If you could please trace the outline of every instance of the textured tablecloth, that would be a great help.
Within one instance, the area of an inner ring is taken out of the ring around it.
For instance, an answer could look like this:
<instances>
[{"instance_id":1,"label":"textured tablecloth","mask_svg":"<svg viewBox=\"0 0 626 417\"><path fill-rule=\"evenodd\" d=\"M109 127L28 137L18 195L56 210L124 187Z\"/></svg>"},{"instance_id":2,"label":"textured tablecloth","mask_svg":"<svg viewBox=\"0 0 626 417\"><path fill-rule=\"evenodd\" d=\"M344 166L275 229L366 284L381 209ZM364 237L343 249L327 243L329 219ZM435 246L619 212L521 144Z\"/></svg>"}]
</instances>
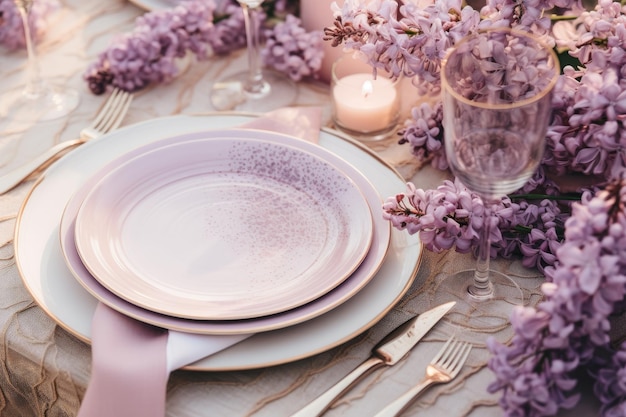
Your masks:
<instances>
[{"instance_id":1,"label":"textured tablecloth","mask_svg":"<svg viewBox=\"0 0 626 417\"><path fill-rule=\"evenodd\" d=\"M349 342L318 355L292 363L264 369L233 372L206 372L178 371L173 374L168 385L167 415L172 417L195 416L286 416L302 407L340 379L367 357L373 345L394 327L409 317L428 309L431 288L444 273L473 265L471 257L451 252L437 255L426 251L413 285L401 302L374 327ZM29 181L0 197L0 416L75 416L86 388L90 371L90 347L61 328L37 306L24 286L15 265L12 241L16 215L33 182ZM35 126L24 126L0 119L0 174L33 157L58 142L75 138L95 114L103 99L90 93L81 77L87 66L115 35L131 29L135 18L143 13L142 9L123 0L89 1L67 0L56 14L43 42L38 45L43 75L80 91L80 107L67 118ZM374 373L330 409L327 416L369 416L420 379L429 360L452 332L463 333L477 344L461 377L451 383L429 391L407 411L406 416L500 416L496 397L485 392L492 376L485 364L489 356L483 345L483 337L448 323L441 323L419 344L419 354L413 354L395 367ZM153 87L138 94L124 123L129 124L161 116L184 113L190 114L212 111L208 96L211 80L245 66L245 54L241 50L229 56L200 62L191 59L182 63L184 72L170 84ZM407 146L400 146L393 138L372 146L383 158L420 187L436 186L441 180L441 173L417 166ZM24 52L8 52L1 49L0 91L10 90L23 82L26 56ZM539 299L542 277L535 271L523 269L518 261L498 261L495 266L514 275L532 303ZM296 105L323 105L325 123L329 125L328 85L321 83L301 83ZM587 399L571 416L594 415L595 403ZM418 99L405 88L405 109Z\"/></svg>"}]
</instances>

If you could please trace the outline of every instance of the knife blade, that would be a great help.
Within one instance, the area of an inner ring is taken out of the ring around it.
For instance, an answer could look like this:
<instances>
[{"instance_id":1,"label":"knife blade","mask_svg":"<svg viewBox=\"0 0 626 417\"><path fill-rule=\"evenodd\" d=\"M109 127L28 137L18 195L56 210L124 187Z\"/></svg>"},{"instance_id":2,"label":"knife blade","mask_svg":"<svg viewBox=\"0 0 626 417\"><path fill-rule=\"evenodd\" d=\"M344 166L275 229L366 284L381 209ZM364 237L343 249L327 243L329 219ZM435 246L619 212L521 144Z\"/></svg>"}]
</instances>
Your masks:
<instances>
[{"instance_id":1,"label":"knife blade","mask_svg":"<svg viewBox=\"0 0 626 417\"><path fill-rule=\"evenodd\" d=\"M373 348L371 356L345 377L313 401L290 417L312 417L321 415L340 397L361 380L375 370L383 366L390 366L394 365L406 356L409 352L434 325L457 303L449 302L436 307L410 319L399 326L389 334Z\"/></svg>"}]
</instances>

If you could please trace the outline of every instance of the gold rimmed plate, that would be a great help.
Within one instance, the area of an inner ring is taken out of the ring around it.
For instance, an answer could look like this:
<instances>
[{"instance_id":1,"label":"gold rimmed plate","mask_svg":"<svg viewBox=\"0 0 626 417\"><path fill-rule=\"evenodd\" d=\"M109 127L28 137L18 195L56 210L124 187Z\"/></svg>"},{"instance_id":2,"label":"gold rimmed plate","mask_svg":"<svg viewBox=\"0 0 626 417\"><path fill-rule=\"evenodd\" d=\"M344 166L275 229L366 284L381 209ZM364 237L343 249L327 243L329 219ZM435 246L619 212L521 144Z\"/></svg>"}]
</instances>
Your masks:
<instances>
[{"instance_id":1,"label":"gold rimmed plate","mask_svg":"<svg viewBox=\"0 0 626 417\"><path fill-rule=\"evenodd\" d=\"M35 185L21 208L17 221L15 239L16 264L25 285L38 305L61 326L82 340L89 342L91 337L91 322L98 300L81 286L66 266L59 239L59 224L67 202L84 181L112 160L138 147L159 139L201 131L211 128L227 128L237 126L254 119L253 115L219 113L207 115L165 117L126 127L82 146L58 161ZM412 235L393 229L387 254L375 275L367 285L347 300L326 313L305 322L281 329L259 333L232 347L186 367L193 370L231 370L260 368L293 361L317 354L334 347L356 336L375 324L392 308L409 289L418 269L422 253L422 246L417 235ZM338 133L326 130L320 134L319 145L343 158L366 175L381 196L392 195L405 184L403 179L370 150ZM382 210L379 206L373 213L375 221L381 221Z\"/></svg>"},{"instance_id":2,"label":"gold rimmed plate","mask_svg":"<svg viewBox=\"0 0 626 417\"><path fill-rule=\"evenodd\" d=\"M205 131L196 133L168 138L127 153L109 163L81 185L70 199L63 213L60 226L60 238L62 251L69 269L83 287L99 300L126 315L156 326L180 331L210 334L224 334L253 333L278 329L293 325L321 315L344 302L361 290L374 276L382 264L390 243L390 225L379 218L373 219L374 228L371 246L364 260L350 276L335 289L307 304L281 313L252 319L219 321L213 320L190 320L154 312L140 307L110 292L91 275L82 262L76 249L74 235L75 219L84 198L105 174L136 155L170 143L179 143L207 138ZM377 190L363 174L346 161L333 155L333 163L354 181L361 191L369 206L376 209L380 206L381 198ZM302 141L297 141L299 147L316 149L317 145ZM292 138L280 135L272 138L277 141L292 142Z\"/></svg>"},{"instance_id":3,"label":"gold rimmed plate","mask_svg":"<svg viewBox=\"0 0 626 417\"><path fill-rule=\"evenodd\" d=\"M142 151L103 176L86 196L76 217L75 232L76 247L83 262L94 277L115 295L145 309L176 317L204 320L230 320L254 318L283 312L313 301L339 285L353 273L368 253L373 235L372 217L368 203L357 185L333 163L342 161L319 146L309 152L297 147L301 140L287 136L278 144L276 133L246 129L206 131L202 139L170 142Z\"/></svg>"}]
</instances>

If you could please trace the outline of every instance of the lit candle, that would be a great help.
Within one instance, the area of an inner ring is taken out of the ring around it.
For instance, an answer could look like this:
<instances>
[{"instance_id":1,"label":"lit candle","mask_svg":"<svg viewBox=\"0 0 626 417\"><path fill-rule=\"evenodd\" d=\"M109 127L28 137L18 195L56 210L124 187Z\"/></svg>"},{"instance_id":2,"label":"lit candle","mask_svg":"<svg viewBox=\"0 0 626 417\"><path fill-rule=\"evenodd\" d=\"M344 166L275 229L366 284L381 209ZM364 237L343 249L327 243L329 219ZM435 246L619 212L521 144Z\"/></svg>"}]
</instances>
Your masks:
<instances>
[{"instance_id":1,"label":"lit candle","mask_svg":"<svg viewBox=\"0 0 626 417\"><path fill-rule=\"evenodd\" d=\"M337 80L332 90L335 114L334 115L336 123L342 127L364 133L381 131L393 124L398 116L398 94L395 87L394 82L381 76L373 79L371 73L358 73L345 76Z\"/></svg>"}]
</instances>

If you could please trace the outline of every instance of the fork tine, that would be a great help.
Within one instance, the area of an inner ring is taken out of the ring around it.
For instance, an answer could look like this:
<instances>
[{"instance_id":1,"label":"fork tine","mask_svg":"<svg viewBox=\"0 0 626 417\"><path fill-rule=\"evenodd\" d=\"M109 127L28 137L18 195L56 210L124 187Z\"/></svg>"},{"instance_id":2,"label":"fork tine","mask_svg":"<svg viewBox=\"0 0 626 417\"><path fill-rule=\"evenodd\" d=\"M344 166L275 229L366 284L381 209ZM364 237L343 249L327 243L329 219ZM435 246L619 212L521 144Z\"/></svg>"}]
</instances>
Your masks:
<instances>
[{"instance_id":1,"label":"fork tine","mask_svg":"<svg viewBox=\"0 0 626 417\"><path fill-rule=\"evenodd\" d=\"M432 359L430 363L432 364L438 362L446 351L451 343L454 341L454 336L451 336L444 345Z\"/></svg>"},{"instance_id":2,"label":"fork tine","mask_svg":"<svg viewBox=\"0 0 626 417\"><path fill-rule=\"evenodd\" d=\"M445 368L449 368L454 361L455 361L459 354L460 350L463 346L463 343L457 340L455 340L452 344L444 357L439 361L439 365Z\"/></svg>"},{"instance_id":3,"label":"fork tine","mask_svg":"<svg viewBox=\"0 0 626 417\"><path fill-rule=\"evenodd\" d=\"M116 114L117 116L110 126L109 130L115 130L120 125L126 114L132 101L134 96L128 92L124 92L124 96L122 101L120 110Z\"/></svg>"},{"instance_id":4,"label":"fork tine","mask_svg":"<svg viewBox=\"0 0 626 417\"><path fill-rule=\"evenodd\" d=\"M125 115L124 109L124 105L129 94L124 91L118 90L119 92L115 97L108 112L105 117L97 128L100 132L105 133L111 130L113 130L119 115Z\"/></svg>"},{"instance_id":5,"label":"fork tine","mask_svg":"<svg viewBox=\"0 0 626 417\"><path fill-rule=\"evenodd\" d=\"M472 349L472 345L469 343L464 343L457 359L450 369L450 375L452 378L456 377L464 365Z\"/></svg>"},{"instance_id":6,"label":"fork tine","mask_svg":"<svg viewBox=\"0 0 626 417\"><path fill-rule=\"evenodd\" d=\"M89 127L89 128L96 129L98 125L102 122L103 119L109 115L110 108L117 99L117 96L120 94L121 90L115 88L112 93L106 101L102 109L98 113L96 117Z\"/></svg>"},{"instance_id":7,"label":"fork tine","mask_svg":"<svg viewBox=\"0 0 626 417\"><path fill-rule=\"evenodd\" d=\"M444 345L430 362L426 369L426 374L422 380L407 391L380 411L375 417L396 417L406 409L416 398L419 394L432 384L439 383L448 383L457 376L464 365L472 348L471 343L458 341L453 336L448 339Z\"/></svg>"}]
</instances>

